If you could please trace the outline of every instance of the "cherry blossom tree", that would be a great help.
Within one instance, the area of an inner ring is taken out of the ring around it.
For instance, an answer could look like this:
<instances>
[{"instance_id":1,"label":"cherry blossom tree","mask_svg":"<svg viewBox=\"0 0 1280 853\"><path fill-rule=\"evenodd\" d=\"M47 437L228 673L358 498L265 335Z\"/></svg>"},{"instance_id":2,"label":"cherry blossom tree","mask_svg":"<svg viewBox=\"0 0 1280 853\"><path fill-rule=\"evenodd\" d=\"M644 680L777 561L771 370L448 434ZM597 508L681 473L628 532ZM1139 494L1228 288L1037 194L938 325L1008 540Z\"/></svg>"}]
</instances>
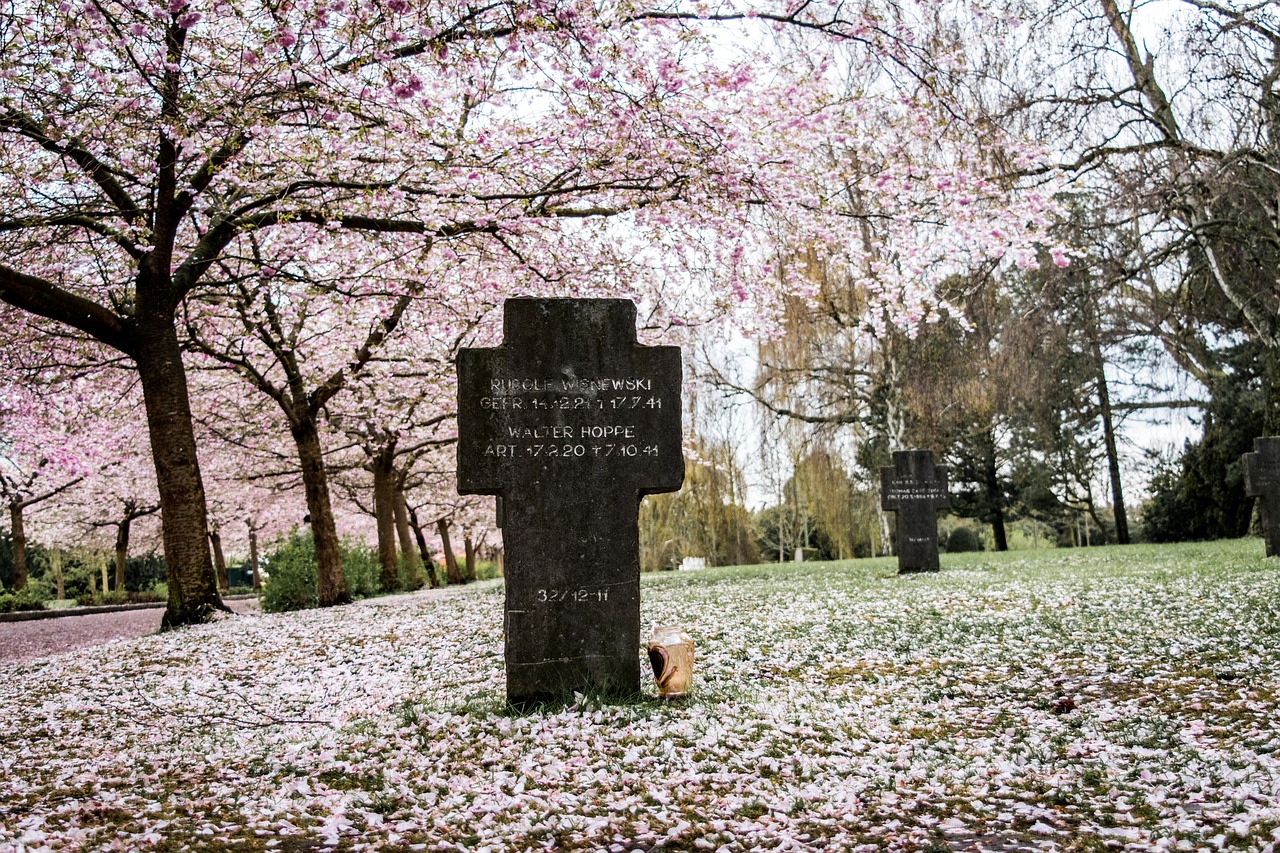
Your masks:
<instances>
[{"instance_id":1,"label":"cherry blossom tree","mask_svg":"<svg viewBox=\"0 0 1280 853\"><path fill-rule=\"evenodd\" d=\"M32 507L55 497L80 482L81 476L65 479L58 485L42 490L35 488L42 476L49 476L46 470L47 458L43 458L31 469L20 471L16 465L11 469L0 473L0 498L5 501L8 511L15 573L14 590L22 590L28 584L27 541L24 513ZM6 463L13 461L6 458Z\"/></svg>"},{"instance_id":2,"label":"cherry blossom tree","mask_svg":"<svg viewBox=\"0 0 1280 853\"><path fill-rule=\"evenodd\" d=\"M413 465L416 457L425 449L445 444L452 444L455 439L439 439L405 440L407 436L400 431L380 425L369 419L358 425L347 425L346 432L359 446L364 455L366 469L372 474L372 501L369 508L376 521L377 542L380 568L380 585L386 591L399 587L399 566L397 548L407 564L410 575L418 577L419 558L411 536L411 523L405 495L414 476ZM438 416L437 422L451 418L452 414ZM362 481L356 488L365 489Z\"/></svg>"},{"instance_id":3,"label":"cherry blossom tree","mask_svg":"<svg viewBox=\"0 0 1280 853\"><path fill-rule=\"evenodd\" d=\"M26 512L62 496L87 480L98 485L106 480L104 472L120 464L127 455L120 447L128 442L129 422L120 416L116 395L121 389L110 382L110 375L64 377L40 373L24 382L13 381L0 387L0 498L6 505L13 544L16 589L22 589L28 581ZM57 392L51 392L45 385L53 386Z\"/></svg>"},{"instance_id":4,"label":"cherry blossom tree","mask_svg":"<svg viewBox=\"0 0 1280 853\"><path fill-rule=\"evenodd\" d=\"M349 346L339 337L343 330L359 330L356 321L344 325L332 315L322 293L309 288L246 281L239 276L230 286L226 302L205 305L200 322L187 321L189 345L199 354L231 370L277 404L283 415L296 447L316 551L318 570L318 598L322 607L350 601L341 572L338 537L334 521L321 436L321 414L352 377L364 368L385 338L394 331L413 298L408 294L390 298L389 305L369 295L360 303L374 318ZM285 282L288 275L264 264L257 252L255 269Z\"/></svg>"},{"instance_id":5,"label":"cherry blossom tree","mask_svg":"<svg viewBox=\"0 0 1280 853\"><path fill-rule=\"evenodd\" d=\"M915 32L934 19L929 4L754 4L641 6L580 0L464 6L448 2L192 0L34 1L17 8L0 41L0 300L107 345L131 360L141 382L160 499L171 594L163 625L198 623L220 606L206 537L209 526L177 319L184 306L218 300L232 287L224 262L254 258L254 242L282 233L281 243L302 243L327 230L399 235L401 249L425 258L480 246L505 260L499 271L473 269L465 286L494 298L540 281L559 294L574 294L572 252L580 246L622 247L652 292L672 300L654 307L675 322L741 308L746 317L768 310L771 292L791 277L759 274L775 257L780 221L790 238L820 243L861 270L871 290L908 324L927 319L928 287L956 258L975 251L1027 257L1048 209L1039 195L1012 196L983 179L980 156L946 141L930 81L950 60ZM874 256L845 252L845 232L857 223L839 200L861 191L885 208L868 215L892 223L892 246ZM804 43L784 58L768 37L771 27L791 31ZM943 167L921 165L941 142L948 150ZM916 216L909 208L921 196L936 200L930 215ZM869 89L842 84L880 68ZM604 263L583 264L603 276Z\"/></svg>"},{"instance_id":6,"label":"cherry blossom tree","mask_svg":"<svg viewBox=\"0 0 1280 853\"><path fill-rule=\"evenodd\" d=\"M627 146L598 146L600 129L583 120L602 91L598 60L586 65L574 45L591 44L602 31L594 9L491 6L487 13L445 5L416 12L395 1L366 7L211 3L31 3L5 32L0 95L0 180L5 201L0 214L6 261L0 265L0 299L86 334L131 358L142 381L162 506L171 598L163 621L167 627L200 621L219 606L206 540L208 525L175 317L178 307L204 284L211 266L247 232L304 223L419 235L424 242L480 232L500 237L500 220L528 216L585 218L678 194L683 168L616 168L627 160ZM545 126L517 120L502 128L500 108L460 140L456 117L469 115L494 90L526 76L543 77L539 97L584 90L570 105L586 134L550 137ZM491 69L500 63L511 68L500 82Z\"/></svg>"},{"instance_id":7,"label":"cherry blossom tree","mask_svg":"<svg viewBox=\"0 0 1280 853\"><path fill-rule=\"evenodd\" d=\"M460 312L456 252L441 267L415 252L401 259L393 240L353 239L348 235L323 231L297 243L251 238L252 258L224 258L218 269L227 286L224 298L189 308L184 317L187 346L205 363L228 371L274 403L292 437L316 548L321 606L338 603L345 597L325 450L325 422L331 422L362 449L374 479L384 590L397 586L394 515L397 453L421 445L413 438L400 445L419 412L427 411L425 428L453 418L452 394L443 400L439 382L422 382L430 370L452 372L452 354L476 321L455 319Z\"/></svg>"},{"instance_id":8,"label":"cherry blossom tree","mask_svg":"<svg viewBox=\"0 0 1280 853\"><path fill-rule=\"evenodd\" d=\"M216 526L229 553L246 554L251 550L251 540L261 534L269 539L282 536L304 521L307 512L293 444L268 396L246 394L243 382L228 371L200 369L199 362L191 373L197 439L200 448L201 468L208 485L208 508L211 528Z\"/></svg>"},{"instance_id":9,"label":"cherry blossom tree","mask_svg":"<svg viewBox=\"0 0 1280 853\"><path fill-rule=\"evenodd\" d=\"M147 457L145 428L132 414L141 407L141 401L135 401L136 407L116 414L114 436L117 456L115 461L90 475L83 485L67 497L59 511L70 517L69 528L109 530L114 533L114 588L123 593L125 586L125 570L136 523L156 515L159 510L153 467Z\"/></svg>"},{"instance_id":10,"label":"cherry blossom tree","mask_svg":"<svg viewBox=\"0 0 1280 853\"><path fill-rule=\"evenodd\" d=\"M421 527L414 522L405 495L430 481L451 495L452 483L441 484L436 472L452 470L451 449L456 440L456 390L453 363L460 347L491 330L491 318L497 315L496 307L488 297L469 298L464 294L450 294L434 304L422 298L405 317L400 334L387 342L375 363L353 382L330 416L331 423L360 451L359 461L350 465L342 485L357 503L366 503L375 519L383 589L392 589L398 581L397 549L406 562L411 584L419 576L418 562L424 562L431 578L435 574L423 541L415 544L414 537L422 538ZM356 473L372 474L372 502L362 501L358 495L368 488L366 478Z\"/></svg>"}]
</instances>

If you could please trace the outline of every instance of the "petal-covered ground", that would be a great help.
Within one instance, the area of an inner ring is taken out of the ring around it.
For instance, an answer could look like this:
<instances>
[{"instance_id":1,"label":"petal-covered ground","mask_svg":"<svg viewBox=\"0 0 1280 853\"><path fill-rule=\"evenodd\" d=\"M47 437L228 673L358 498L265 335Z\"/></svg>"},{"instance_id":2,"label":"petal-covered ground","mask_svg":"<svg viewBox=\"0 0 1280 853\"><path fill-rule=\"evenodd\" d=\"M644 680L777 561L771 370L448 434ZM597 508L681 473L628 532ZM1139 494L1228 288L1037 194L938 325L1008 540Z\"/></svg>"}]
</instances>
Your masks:
<instances>
[{"instance_id":1,"label":"petal-covered ground","mask_svg":"<svg viewBox=\"0 0 1280 853\"><path fill-rule=\"evenodd\" d=\"M644 625L683 623L698 642L696 694L681 704L603 704L584 697L573 707L512 714L503 707L500 587L440 598L409 596L299 614L228 617L216 624L0 667L0 849L382 850L1273 850L1280 839L1280 565L1264 560L1260 541L946 557L938 575L896 577L889 561L700 571L644 578Z\"/></svg>"}]
</instances>

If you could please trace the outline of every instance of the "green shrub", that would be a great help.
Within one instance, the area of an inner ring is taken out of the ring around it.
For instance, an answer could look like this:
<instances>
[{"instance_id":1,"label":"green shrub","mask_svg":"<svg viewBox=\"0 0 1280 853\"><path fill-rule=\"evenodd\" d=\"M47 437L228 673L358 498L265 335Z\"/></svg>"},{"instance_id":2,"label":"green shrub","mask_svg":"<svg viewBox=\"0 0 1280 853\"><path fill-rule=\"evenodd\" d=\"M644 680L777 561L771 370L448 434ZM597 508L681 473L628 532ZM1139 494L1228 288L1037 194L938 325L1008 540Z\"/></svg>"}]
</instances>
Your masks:
<instances>
[{"instance_id":1,"label":"green shrub","mask_svg":"<svg viewBox=\"0 0 1280 853\"><path fill-rule=\"evenodd\" d=\"M162 584L154 588L137 592L128 592L126 596L128 603L155 603L167 601L167 586ZM159 588L163 586L163 590Z\"/></svg>"},{"instance_id":2,"label":"green shrub","mask_svg":"<svg viewBox=\"0 0 1280 853\"><path fill-rule=\"evenodd\" d=\"M137 593L132 593L116 590L111 590L106 592L96 591L86 591L76 596L76 602L78 606L96 606L129 604L157 600L153 598L139 598Z\"/></svg>"},{"instance_id":3,"label":"green shrub","mask_svg":"<svg viewBox=\"0 0 1280 853\"><path fill-rule=\"evenodd\" d=\"M166 576L166 564L163 556L153 552L138 556L131 556L127 559L125 569L125 589L130 592L144 592L164 583Z\"/></svg>"},{"instance_id":4,"label":"green shrub","mask_svg":"<svg viewBox=\"0 0 1280 853\"><path fill-rule=\"evenodd\" d=\"M295 528L286 539L281 540L273 550L267 553L264 561L266 575L261 603L264 612L283 612L318 607L317 576L314 542L310 534L303 534Z\"/></svg>"},{"instance_id":5,"label":"green shrub","mask_svg":"<svg viewBox=\"0 0 1280 853\"><path fill-rule=\"evenodd\" d=\"M21 591L10 591L0 592L0 613L6 613L20 611L45 610L45 600L51 597L47 586L40 581L31 579Z\"/></svg>"},{"instance_id":6,"label":"green shrub","mask_svg":"<svg viewBox=\"0 0 1280 853\"><path fill-rule=\"evenodd\" d=\"M947 553L977 552L981 550L981 542L976 531L969 527L959 526L952 530L946 541L945 549Z\"/></svg>"},{"instance_id":7,"label":"green shrub","mask_svg":"<svg viewBox=\"0 0 1280 853\"><path fill-rule=\"evenodd\" d=\"M496 562L487 560L477 560L475 564L475 570L476 580L485 580L494 579L500 577L498 572Z\"/></svg>"},{"instance_id":8,"label":"green shrub","mask_svg":"<svg viewBox=\"0 0 1280 853\"><path fill-rule=\"evenodd\" d=\"M317 570L314 541L310 534L295 530L266 555L264 562L265 577L261 602L262 609L267 612L283 612L318 607ZM339 550L344 580L349 594L354 598L370 597L378 592L379 565L375 551L352 539L345 539L340 543Z\"/></svg>"},{"instance_id":9,"label":"green shrub","mask_svg":"<svg viewBox=\"0 0 1280 853\"><path fill-rule=\"evenodd\" d=\"M416 574L412 573L405 554L400 551L399 558L399 581L401 590L411 592L428 587L428 567L423 565L420 553L415 552L415 557L417 564ZM443 567L432 563L438 578L443 572Z\"/></svg>"},{"instance_id":10,"label":"green shrub","mask_svg":"<svg viewBox=\"0 0 1280 853\"><path fill-rule=\"evenodd\" d=\"M343 574L348 593L354 598L364 598L377 594L379 590L380 564L378 560L376 550L367 547L358 540L344 538L340 544L340 553Z\"/></svg>"},{"instance_id":11,"label":"green shrub","mask_svg":"<svg viewBox=\"0 0 1280 853\"><path fill-rule=\"evenodd\" d=\"M96 588L100 570L94 565L84 562L78 557L68 557L64 562L62 571L65 597L78 600L85 596L92 596L92 591Z\"/></svg>"}]
</instances>

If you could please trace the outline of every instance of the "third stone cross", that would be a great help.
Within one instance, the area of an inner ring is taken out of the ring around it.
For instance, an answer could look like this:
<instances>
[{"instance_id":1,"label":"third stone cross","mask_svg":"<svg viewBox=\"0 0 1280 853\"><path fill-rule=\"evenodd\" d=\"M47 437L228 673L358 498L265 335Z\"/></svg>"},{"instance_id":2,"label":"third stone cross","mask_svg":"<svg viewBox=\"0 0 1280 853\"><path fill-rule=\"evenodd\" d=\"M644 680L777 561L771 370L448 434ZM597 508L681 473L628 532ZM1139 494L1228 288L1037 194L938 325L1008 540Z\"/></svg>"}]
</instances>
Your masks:
<instances>
[{"instance_id":1,"label":"third stone cross","mask_svg":"<svg viewBox=\"0 0 1280 853\"><path fill-rule=\"evenodd\" d=\"M1254 439L1254 452L1243 455L1246 495L1261 498L1261 519L1264 527L1266 556L1270 557L1280 555L1280 437L1263 437Z\"/></svg>"},{"instance_id":2,"label":"third stone cross","mask_svg":"<svg viewBox=\"0 0 1280 853\"><path fill-rule=\"evenodd\" d=\"M950 508L947 467L934 465L933 453L924 449L893 452L893 467L881 467L881 509L896 512L899 573L936 571L940 568L937 523L937 511Z\"/></svg>"}]
</instances>

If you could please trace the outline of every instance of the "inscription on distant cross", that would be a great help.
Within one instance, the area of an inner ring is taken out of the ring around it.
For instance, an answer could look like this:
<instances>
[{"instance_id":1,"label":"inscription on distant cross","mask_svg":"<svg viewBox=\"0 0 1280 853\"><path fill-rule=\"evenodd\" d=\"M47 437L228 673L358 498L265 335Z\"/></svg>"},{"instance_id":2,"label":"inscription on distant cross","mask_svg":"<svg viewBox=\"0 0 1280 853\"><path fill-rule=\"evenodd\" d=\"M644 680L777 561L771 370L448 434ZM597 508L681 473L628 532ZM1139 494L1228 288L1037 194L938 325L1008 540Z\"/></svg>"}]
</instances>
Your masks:
<instances>
[{"instance_id":1,"label":"inscription on distant cross","mask_svg":"<svg viewBox=\"0 0 1280 853\"><path fill-rule=\"evenodd\" d=\"M1248 496L1261 498L1261 516L1265 533L1265 552L1268 557L1280 555L1280 437L1261 437L1254 440L1254 452L1243 455L1245 478L1245 489Z\"/></svg>"},{"instance_id":2,"label":"inscription on distant cross","mask_svg":"<svg viewBox=\"0 0 1280 853\"><path fill-rule=\"evenodd\" d=\"M948 468L934 464L933 454L925 449L893 452L893 467L881 467L881 509L896 512L899 573L935 571L940 569L937 526L937 511L951 508L948 490Z\"/></svg>"},{"instance_id":3,"label":"inscription on distant cross","mask_svg":"<svg viewBox=\"0 0 1280 853\"><path fill-rule=\"evenodd\" d=\"M505 654L508 701L515 705L570 699L575 691L628 695L640 692L640 626L638 508L642 495L679 489L684 479L681 433L681 357L678 347L637 345L634 303L623 299L514 299L504 302L504 340L499 347L462 349L458 356L458 492L497 495L505 559Z\"/></svg>"}]
</instances>

